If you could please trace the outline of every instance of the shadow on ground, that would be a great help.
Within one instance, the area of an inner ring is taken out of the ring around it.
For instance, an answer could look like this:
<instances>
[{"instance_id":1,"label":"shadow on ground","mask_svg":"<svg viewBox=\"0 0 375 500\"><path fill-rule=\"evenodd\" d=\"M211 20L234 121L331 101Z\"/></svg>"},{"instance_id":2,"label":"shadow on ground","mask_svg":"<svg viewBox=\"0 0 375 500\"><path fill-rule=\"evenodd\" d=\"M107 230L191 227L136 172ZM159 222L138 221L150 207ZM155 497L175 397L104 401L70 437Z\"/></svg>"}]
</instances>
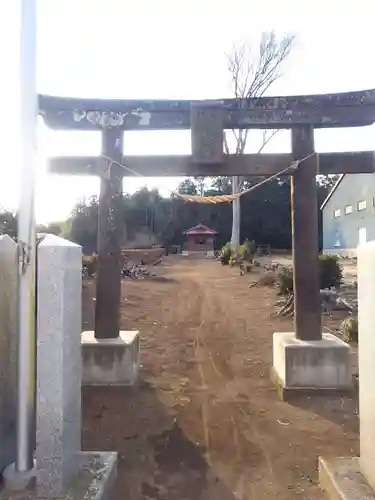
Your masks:
<instances>
[{"instance_id":1,"label":"shadow on ground","mask_svg":"<svg viewBox=\"0 0 375 500\"><path fill-rule=\"evenodd\" d=\"M163 500L234 500L235 496L215 475L206 462L204 456L205 449L189 440L172 413L159 401L156 389L142 381L137 389L87 387L83 389L83 449L88 450L102 450L117 451L119 455L118 476L113 493L112 499L144 500L148 499Z\"/></svg>"},{"instance_id":2,"label":"shadow on ground","mask_svg":"<svg viewBox=\"0 0 375 500\"><path fill-rule=\"evenodd\" d=\"M359 433L359 418L353 418L353 417L358 417L359 413L358 391L354 389L352 393L340 395L329 395L315 394L312 396L297 396L289 400L288 403L294 406L314 413L342 427L345 432Z\"/></svg>"}]
</instances>

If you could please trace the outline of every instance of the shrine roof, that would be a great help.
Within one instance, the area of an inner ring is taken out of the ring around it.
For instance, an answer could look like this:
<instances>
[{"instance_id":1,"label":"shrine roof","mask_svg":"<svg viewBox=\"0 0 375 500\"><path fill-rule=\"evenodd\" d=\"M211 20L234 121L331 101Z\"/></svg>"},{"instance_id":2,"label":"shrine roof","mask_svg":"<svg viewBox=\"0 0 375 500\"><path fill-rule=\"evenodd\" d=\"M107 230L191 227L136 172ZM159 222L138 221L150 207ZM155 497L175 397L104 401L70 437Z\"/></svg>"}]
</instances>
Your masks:
<instances>
[{"instance_id":1,"label":"shrine roof","mask_svg":"<svg viewBox=\"0 0 375 500\"><path fill-rule=\"evenodd\" d=\"M202 224L198 224L184 232L183 234L188 235L213 235L211 236L218 234L216 230L210 228Z\"/></svg>"}]
</instances>

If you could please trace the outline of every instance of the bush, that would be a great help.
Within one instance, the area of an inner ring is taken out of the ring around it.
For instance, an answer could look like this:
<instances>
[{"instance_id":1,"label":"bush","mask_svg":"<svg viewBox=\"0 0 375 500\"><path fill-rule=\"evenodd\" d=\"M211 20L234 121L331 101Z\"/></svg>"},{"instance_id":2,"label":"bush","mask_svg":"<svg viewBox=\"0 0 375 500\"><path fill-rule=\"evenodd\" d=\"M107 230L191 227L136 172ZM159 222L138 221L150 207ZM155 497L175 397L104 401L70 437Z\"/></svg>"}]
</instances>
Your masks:
<instances>
[{"instance_id":1,"label":"bush","mask_svg":"<svg viewBox=\"0 0 375 500\"><path fill-rule=\"evenodd\" d=\"M232 266L237 265L241 265L241 262L244 261L251 263L253 262L254 250L254 243L247 241L234 250L230 242L226 243L222 248L220 252L219 257L220 262L224 265L230 265Z\"/></svg>"},{"instance_id":2,"label":"bush","mask_svg":"<svg viewBox=\"0 0 375 500\"><path fill-rule=\"evenodd\" d=\"M343 340L346 342L354 342L358 343L358 320L356 317L350 316L349 317L343 320L340 326L340 330L343 336Z\"/></svg>"},{"instance_id":3,"label":"bush","mask_svg":"<svg viewBox=\"0 0 375 500\"><path fill-rule=\"evenodd\" d=\"M246 242L239 246L238 250L234 253L236 253L236 260L244 260L250 262L254 261L253 260L254 254L254 246L253 242L246 241Z\"/></svg>"},{"instance_id":4,"label":"bush","mask_svg":"<svg viewBox=\"0 0 375 500\"><path fill-rule=\"evenodd\" d=\"M323 255L319 255L320 281L320 289L338 288L341 285L343 276L342 273L342 267L337 256L330 254L325 254ZM283 267L278 275L278 279L277 281L281 294L291 293L293 290L293 267Z\"/></svg>"},{"instance_id":5,"label":"bush","mask_svg":"<svg viewBox=\"0 0 375 500\"><path fill-rule=\"evenodd\" d=\"M229 265L230 262L232 258L233 251L230 243L227 243L227 244L223 246L220 252L219 259L222 265Z\"/></svg>"},{"instance_id":6,"label":"bush","mask_svg":"<svg viewBox=\"0 0 375 500\"><path fill-rule=\"evenodd\" d=\"M342 271L342 267L339 261L339 256L332 254L323 254L319 256L320 270L320 288L322 289L337 288L341 286L343 276Z\"/></svg>"},{"instance_id":7,"label":"bush","mask_svg":"<svg viewBox=\"0 0 375 500\"><path fill-rule=\"evenodd\" d=\"M223 265L228 265L232 266L241 265L242 262L252 263L253 259L253 247L251 242L246 241L245 243L241 245L237 248L233 248L229 241L221 250L219 259Z\"/></svg>"},{"instance_id":8,"label":"bush","mask_svg":"<svg viewBox=\"0 0 375 500\"><path fill-rule=\"evenodd\" d=\"M278 274L277 283L277 284L279 288L279 293L284 295L293 292L293 268L290 266L286 267L283 267Z\"/></svg>"}]
</instances>

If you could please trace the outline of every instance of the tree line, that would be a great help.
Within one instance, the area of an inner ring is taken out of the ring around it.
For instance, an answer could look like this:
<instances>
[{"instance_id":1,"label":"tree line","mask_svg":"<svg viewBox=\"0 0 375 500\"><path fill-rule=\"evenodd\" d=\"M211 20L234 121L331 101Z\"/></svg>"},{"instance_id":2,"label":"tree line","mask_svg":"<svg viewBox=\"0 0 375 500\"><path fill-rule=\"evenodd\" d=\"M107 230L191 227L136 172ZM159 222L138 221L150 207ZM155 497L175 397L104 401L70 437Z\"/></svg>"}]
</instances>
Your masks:
<instances>
[{"instance_id":1,"label":"tree line","mask_svg":"<svg viewBox=\"0 0 375 500\"><path fill-rule=\"evenodd\" d=\"M139 231L145 231L154 236L159 243L167 247L184 244L183 232L201 222L219 232L215 245L219 248L232 239L232 203L210 204L202 204L184 201L175 194L165 197L161 196L158 191L143 188L133 194L124 194L122 202L121 213L123 242L132 241ZM292 244L290 198L290 178L286 177L269 182L240 197L241 211L240 240L254 240L257 245L269 245L275 249L290 249ZM77 202L68 220L47 225L38 225L36 231L60 235L82 246L84 253L91 254L97 250L98 211L99 200L95 195L90 198ZM182 181L176 192L183 194L212 196L232 193L232 177L217 177L207 180L189 178ZM0 215L0 233L16 237L17 231L17 215L3 209ZM317 180L317 193L319 208L336 180L335 176L320 177ZM319 240L321 246L321 215L319 209ZM246 180L247 188L260 180Z\"/></svg>"}]
</instances>

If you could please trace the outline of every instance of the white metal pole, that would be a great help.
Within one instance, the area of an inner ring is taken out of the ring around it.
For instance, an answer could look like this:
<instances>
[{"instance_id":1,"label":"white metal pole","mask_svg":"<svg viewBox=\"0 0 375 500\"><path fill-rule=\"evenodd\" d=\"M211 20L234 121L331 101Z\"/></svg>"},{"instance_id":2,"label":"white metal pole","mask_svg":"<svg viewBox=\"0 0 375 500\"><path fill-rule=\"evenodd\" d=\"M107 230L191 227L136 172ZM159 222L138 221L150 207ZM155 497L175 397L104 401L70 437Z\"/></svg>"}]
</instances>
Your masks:
<instances>
[{"instance_id":1,"label":"white metal pole","mask_svg":"<svg viewBox=\"0 0 375 500\"><path fill-rule=\"evenodd\" d=\"M19 264L18 333L18 369L17 392L17 448L15 468L17 472L25 472L33 469L33 457L35 445L35 409L36 373L36 310L35 306L36 294L35 265L35 213L34 206L36 175L37 118L38 108L36 86L36 8L37 0L21 0L20 60L21 144L21 192L18 216L18 236L20 256Z\"/></svg>"}]
</instances>

